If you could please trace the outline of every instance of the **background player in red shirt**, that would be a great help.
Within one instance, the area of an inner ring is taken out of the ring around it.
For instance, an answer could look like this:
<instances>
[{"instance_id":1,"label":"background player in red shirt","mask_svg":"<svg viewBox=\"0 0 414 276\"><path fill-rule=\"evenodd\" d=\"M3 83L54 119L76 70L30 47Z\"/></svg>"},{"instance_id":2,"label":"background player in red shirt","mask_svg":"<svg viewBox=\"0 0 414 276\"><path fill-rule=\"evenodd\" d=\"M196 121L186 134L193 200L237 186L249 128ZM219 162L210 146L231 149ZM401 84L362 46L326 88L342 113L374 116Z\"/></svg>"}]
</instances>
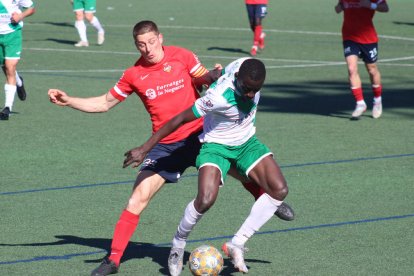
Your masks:
<instances>
[{"instance_id":1,"label":"background player in red shirt","mask_svg":"<svg viewBox=\"0 0 414 276\"><path fill-rule=\"evenodd\" d=\"M359 119L362 114L366 111L367 106L364 100L361 81L358 71L358 59L361 57L369 74L374 96L374 100L372 114L373 118L379 118L382 113L382 93L381 76L376 63L378 56L378 37L373 22L375 11L384 12L388 12L389 8L385 0L339 0L338 4L334 7L337 13L344 12L344 19L342 27L342 34L344 53L348 68L349 80L352 93L356 101L356 107L352 114L351 119Z\"/></svg>"},{"instance_id":2,"label":"background player in red shirt","mask_svg":"<svg viewBox=\"0 0 414 276\"><path fill-rule=\"evenodd\" d=\"M266 16L267 12L267 8L268 0L245 0L250 26L254 34L253 41L253 45L250 52L251 56L256 56L258 49L263 50L265 46L264 40L266 35L263 31L262 24L262 19Z\"/></svg>"},{"instance_id":3,"label":"background player in red shirt","mask_svg":"<svg viewBox=\"0 0 414 276\"><path fill-rule=\"evenodd\" d=\"M141 21L134 26L133 35L136 46L141 55L135 65L125 70L121 78L110 91L98 97L84 98L69 97L65 92L58 89L49 89L48 94L51 102L60 106L67 106L85 112L106 112L124 100L130 95L135 93L139 96L151 118L154 133L171 118L191 106L199 96L193 84L194 77L197 87L201 84L209 84L219 76L220 70L208 71L200 62L195 54L186 49L173 46L163 46L163 37L155 23L151 21ZM198 139L198 135L202 130L202 120L196 120L179 128L174 132L164 138L149 152L144 161L137 176L131 196L115 227L110 254L91 275L105 275L117 273L123 253L138 224L141 212L145 209L151 199L166 182L177 182L187 167L194 166L201 145ZM293 219L293 212L288 205L284 205L274 214L287 221ZM256 199L264 192L256 185L248 182L243 183Z\"/></svg>"}]
</instances>

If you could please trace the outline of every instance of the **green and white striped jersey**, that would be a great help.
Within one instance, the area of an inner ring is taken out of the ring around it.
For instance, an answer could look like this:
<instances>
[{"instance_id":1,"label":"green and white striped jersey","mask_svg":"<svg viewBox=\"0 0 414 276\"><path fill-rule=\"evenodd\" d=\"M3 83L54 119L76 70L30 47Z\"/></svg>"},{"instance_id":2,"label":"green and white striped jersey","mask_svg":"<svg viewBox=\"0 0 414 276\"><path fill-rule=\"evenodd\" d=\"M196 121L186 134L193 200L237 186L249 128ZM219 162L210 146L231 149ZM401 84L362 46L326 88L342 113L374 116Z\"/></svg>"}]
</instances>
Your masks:
<instances>
[{"instance_id":1,"label":"green and white striped jersey","mask_svg":"<svg viewBox=\"0 0 414 276\"><path fill-rule=\"evenodd\" d=\"M0 34L5 34L13 32L18 29L21 29L23 26L23 22L21 21L17 24L12 24L11 21L11 17L13 13L17 12L18 13L22 13L21 8L29 8L33 6L34 4L32 0L0 0Z\"/></svg>"},{"instance_id":2,"label":"green and white striped jersey","mask_svg":"<svg viewBox=\"0 0 414 276\"><path fill-rule=\"evenodd\" d=\"M199 137L201 143L216 143L231 146L237 146L244 143L255 134L256 129L254 124L258 104L260 96L260 92L256 93L254 99L249 99L241 96L241 93L235 88L235 74L239 69L244 60L249 58L241 58L231 63L225 68L224 73L216 82L212 84L203 97L197 99L192 108L196 117L204 117L203 133Z\"/></svg>"}]
</instances>

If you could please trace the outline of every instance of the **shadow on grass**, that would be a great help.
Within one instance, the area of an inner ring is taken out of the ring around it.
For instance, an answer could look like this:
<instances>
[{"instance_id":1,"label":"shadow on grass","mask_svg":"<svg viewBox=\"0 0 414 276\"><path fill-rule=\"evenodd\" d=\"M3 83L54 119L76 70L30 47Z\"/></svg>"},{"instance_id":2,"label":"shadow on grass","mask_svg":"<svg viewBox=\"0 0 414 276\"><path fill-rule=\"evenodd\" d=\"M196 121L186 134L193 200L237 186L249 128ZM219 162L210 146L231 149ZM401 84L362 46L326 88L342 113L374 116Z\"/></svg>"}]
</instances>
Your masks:
<instances>
[{"instance_id":1,"label":"shadow on grass","mask_svg":"<svg viewBox=\"0 0 414 276\"><path fill-rule=\"evenodd\" d=\"M74 28L74 24L72 23L63 22L59 22L43 21L45 22L40 22L40 23L54 26L63 27L67 27Z\"/></svg>"},{"instance_id":2,"label":"shadow on grass","mask_svg":"<svg viewBox=\"0 0 414 276\"><path fill-rule=\"evenodd\" d=\"M208 51L217 50L225 52L238 53L248 55L250 55L250 53L239 48L232 48L216 47L211 47L207 48Z\"/></svg>"},{"instance_id":3,"label":"shadow on grass","mask_svg":"<svg viewBox=\"0 0 414 276\"><path fill-rule=\"evenodd\" d=\"M131 259L137 259L150 258L161 266L159 272L163 275L169 275L168 268L168 258L170 250L170 247L161 247L150 243L130 242L121 260L121 264ZM55 238L59 240L53 242L37 243L15 244L0 244L0 246L25 246L36 247L49 246L72 245L80 245L104 250L108 252L106 256L108 256L112 240L104 238L86 238L70 235L56 235ZM235 270L231 262L228 258L224 258L224 268L220 275L238 275L238 270ZM184 270L188 270L188 261L190 254L190 252L185 251L184 256ZM252 259L246 259L246 262L259 263L269 263L271 262ZM101 258L93 260L85 260L84 263L95 263L98 265L102 260ZM35 256L38 258L33 261L41 261L43 256Z\"/></svg>"},{"instance_id":4,"label":"shadow on grass","mask_svg":"<svg viewBox=\"0 0 414 276\"><path fill-rule=\"evenodd\" d=\"M343 82L325 81L308 82L265 84L259 105L259 112L295 113L300 114L312 114L349 119L350 113L353 109L355 104L347 83ZM410 119L414 118L414 114L411 109L414 105L414 95L412 89L389 89L385 88L383 98L384 114L389 113L396 113L400 116L406 117ZM365 99L369 109L372 107L372 99L373 95L370 87L363 87ZM395 109L405 109L400 111ZM389 111L386 109L394 109Z\"/></svg>"},{"instance_id":5,"label":"shadow on grass","mask_svg":"<svg viewBox=\"0 0 414 276\"><path fill-rule=\"evenodd\" d=\"M393 21L394 24L401 25L405 25L414 26L414 22L407 22L397 21Z\"/></svg>"},{"instance_id":6,"label":"shadow on grass","mask_svg":"<svg viewBox=\"0 0 414 276\"><path fill-rule=\"evenodd\" d=\"M73 45L79 41L68 40L58 39L51 38L45 39L48 41L56 42L56 43L69 45Z\"/></svg>"}]
</instances>

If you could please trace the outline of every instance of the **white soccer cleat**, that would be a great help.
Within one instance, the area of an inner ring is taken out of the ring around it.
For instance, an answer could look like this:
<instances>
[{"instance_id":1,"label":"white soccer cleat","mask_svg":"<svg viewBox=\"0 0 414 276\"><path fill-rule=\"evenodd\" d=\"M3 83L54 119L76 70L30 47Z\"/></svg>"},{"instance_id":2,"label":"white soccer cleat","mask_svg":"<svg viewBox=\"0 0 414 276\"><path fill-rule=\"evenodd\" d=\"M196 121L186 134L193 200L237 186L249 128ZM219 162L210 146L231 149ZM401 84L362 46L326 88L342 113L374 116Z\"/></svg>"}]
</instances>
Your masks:
<instances>
[{"instance_id":1,"label":"white soccer cleat","mask_svg":"<svg viewBox=\"0 0 414 276\"><path fill-rule=\"evenodd\" d=\"M366 111L367 107L368 106L364 103L360 104L357 104L354 111L353 111L352 115L352 119L356 119L355 120L359 119L362 114Z\"/></svg>"},{"instance_id":2,"label":"white soccer cleat","mask_svg":"<svg viewBox=\"0 0 414 276\"><path fill-rule=\"evenodd\" d=\"M379 118L382 114L382 102L375 103L374 101L374 103L372 113L372 117L375 119Z\"/></svg>"},{"instance_id":3,"label":"white soccer cleat","mask_svg":"<svg viewBox=\"0 0 414 276\"><path fill-rule=\"evenodd\" d=\"M88 41L80 41L75 44L73 45L76 47L88 47L89 45Z\"/></svg>"},{"instance_id":4,"label":"white soccer cleat","mask_svg":"<svg viewBox=\"0 0 414 276\"><path fill-rule=\"evenodd\" d=\"M97 43L98 45L102 45L104 43L105 39L105 33L103 32L99 32L97 38Z\"/></svg>"},{"instance_id":5,"label":"white soccer cleat","mask_svg":"<svg viewBox=\"0 0 414 276\"><path fill-rule=\"evenodd\" d=\"M183 263L184 249L172 247L170 253L168 260L168 265L169 271L171 276L176 276L180 275L183 267Z\"/></svg>"},{"instance_id":6,"label":"white soccer cleat","mask_svg":"<svg viewBox=\"0 0 414 276\"><path fill-rule=\"evenodd\" d=\"M237 246L230 241L228 242L227 242L222 245L222 249L226 256L230 257L235 268L244 273L248 273L248 269L245 263L244 258L244 254L247 250L247 248Z\"/></svg>"}]
</instances>

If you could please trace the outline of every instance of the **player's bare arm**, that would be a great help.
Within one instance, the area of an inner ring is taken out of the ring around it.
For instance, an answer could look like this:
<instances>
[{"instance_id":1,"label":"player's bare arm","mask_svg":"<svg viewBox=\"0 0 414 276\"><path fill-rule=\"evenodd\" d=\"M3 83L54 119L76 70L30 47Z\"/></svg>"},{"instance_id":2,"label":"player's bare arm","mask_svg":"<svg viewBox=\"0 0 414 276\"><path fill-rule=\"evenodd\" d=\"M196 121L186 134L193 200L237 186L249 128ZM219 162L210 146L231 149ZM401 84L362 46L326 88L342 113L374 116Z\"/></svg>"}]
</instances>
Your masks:
<instances>
[{"instance_id":1,"label":"player's bare arm","mask_svg":"<svg viewBox=\"0 0 414 276\"><path fill-rule=\"evenodd\" d=\"M130 165L134 168L140 165L147 154L157 143L165 137L173 132L180 126L193 120L197 119L194 114L191 107L177 115L169 121L149 138L144 144L138 147L132 149L128 151L124 154L125 158L124 160L123 167L124 169Z\"/></svg>"},{"instance_id":2,"label":"player's bare arm","mask_svg":"<svg viewBox=\"0 0 414 276\"><path fill-rule=\"evenodd\" d=\"M110 92L97 97L85 98L70 97L64 91L57 89L49 89L48 93L50 101L55 104L59 106L67 106L80 111L91 113L99 113L106 112L112 108L120 102L120 101L113 96Z\"/></svg>"},{"instance_id":3,"label":"player's bare arm","mask_svg":"<svg viewBox=\"0 0 414 276\"><path fill-rule=\"evenodd\" d=\"M33 15L35 12L35 8L33 7L29 7L31 8L24 9L23 12L13 12L10 19L12 23L16 24L23 20L26 17Z\"/></svg>"}]
</instances>

